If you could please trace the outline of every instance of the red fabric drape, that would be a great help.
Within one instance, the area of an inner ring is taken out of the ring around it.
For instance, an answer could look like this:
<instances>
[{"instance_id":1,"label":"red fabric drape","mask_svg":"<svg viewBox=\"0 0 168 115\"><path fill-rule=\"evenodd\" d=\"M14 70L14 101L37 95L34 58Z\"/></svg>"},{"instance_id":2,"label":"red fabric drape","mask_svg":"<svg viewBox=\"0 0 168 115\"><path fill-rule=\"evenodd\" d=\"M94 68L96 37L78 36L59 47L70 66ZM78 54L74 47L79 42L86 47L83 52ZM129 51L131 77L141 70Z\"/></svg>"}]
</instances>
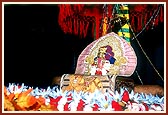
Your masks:
<instances>
[{"instance_id":1,"label":"red fabric drape","mask_svg":"<svg viewBox=\"0 0 168 115\"><path fill-rule=\"evenodd\" d=\"M102 35L101 32L100 28L103 14L103 10L102 9L103 5L94 4L89 5L88 3L87 5L81 4L61 4L59 5L58 5L60 10L59 13L58 21L60 26L64 32L65 33L75 34L76 35L82 37L80 38L84 38L87 36L88 32L92 32L91 33L94 38L94 34L96 34L96 38L94 39L97 39ZM148 21L154 13L155 10L159 8L159 5L157 4L138 4L134 5L130 4L129 7L129 9L130 23L135 33L137 33L141 31L143 27L147 24ZM150 22L149 26L146 27L146 29L149 29L152 24L154 23L154 26L157 26L159 23L164 21L164 7L161 7L157 17L153 20ZM112 10L114 5L112 4L108 4L108 17L112 18ZM90 31L88 31L90 26L88 25L90 25L92 26Z\"/></svg>"},{"instance_id":2,"label":"red fabric drape","mask_svg":"<svg viewBox=\"0 0 168 115\"><path fill-rule=\"evenodd\" d=\"M146 5L137 5L131 8L130 11L130 20L131 26L132 26L135 33L136 33L140 32L145 25L146 25L150 18L154 15L154 17L153 18L155 17L155 13L156 15L158 10L159 10L159 5L157 4L152 5L148 5L144 4ZM160 23L158 22L162 22L164 21L163 18L164 20L163 13L164 15L163 11L163 7L161 7L159 12L155 19L156 20L152 19L149 25L146 29L148 30L150 26L154 23L154 26L156 26Z\"/></svg>"}]
</instances>

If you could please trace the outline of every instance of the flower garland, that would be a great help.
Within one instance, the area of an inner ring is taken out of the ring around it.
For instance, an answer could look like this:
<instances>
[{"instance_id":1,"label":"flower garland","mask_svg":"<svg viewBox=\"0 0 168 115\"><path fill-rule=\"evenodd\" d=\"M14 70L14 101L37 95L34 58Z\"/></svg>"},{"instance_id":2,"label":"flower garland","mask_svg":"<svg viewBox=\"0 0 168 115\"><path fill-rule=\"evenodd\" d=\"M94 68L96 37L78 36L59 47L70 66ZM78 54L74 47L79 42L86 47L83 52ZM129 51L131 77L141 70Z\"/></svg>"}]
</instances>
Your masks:
<instances>
[{"instance_id":1,"label":"flower garland","mask_svg":"<svg viewBox=\"0 0 168 115\"><path fill-rule=\"evenodd\" d=\"M164 111L164 95L163 97L155 96L150 94L136 93L134 93L133 89L130 93L126 88L120 88L120 92L116 91L114 93L109 91L105 93L103 93L98 90L97 89L94 93L84 92L67 91L63 92L56 86L52 88L50 86L46 89L41 89L37 87L34 89L31 87L25 86L24 84L20 85L12 83L9 83L9 86L4 86L4 110L7 111L89 111L142 111Z\"/></svg>"}]
</instances>

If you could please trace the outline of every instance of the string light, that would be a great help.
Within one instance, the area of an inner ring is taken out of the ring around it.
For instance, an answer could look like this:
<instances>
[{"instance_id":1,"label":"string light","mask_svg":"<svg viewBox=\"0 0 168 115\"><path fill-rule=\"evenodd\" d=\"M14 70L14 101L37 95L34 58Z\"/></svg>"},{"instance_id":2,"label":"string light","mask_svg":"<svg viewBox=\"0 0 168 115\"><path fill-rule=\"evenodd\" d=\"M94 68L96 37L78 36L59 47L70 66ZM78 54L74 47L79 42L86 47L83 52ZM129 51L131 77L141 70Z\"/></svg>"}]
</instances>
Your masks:
<instances>
[{"instance_id":1,"label":"string light","mask_svg":"<svg viewBox=\"0 0 168 115\"><path fill-rule=\"evenodd\" d=\"M158 15L160 11L160 5L158 9L158 10L154 18L153 25L152 24L152 29L153 29L155 22L156 18Z\"/></svg>"},{"instance_id":2,"label":"string light","mask_svg":"<svg viewBox=\"0 0 168 115\"><path fill-rule=\"evenodd\" d=\"M137 71L136 72L136 73L142 85L143 85L143 83Z\"/></svg>"},{"instance_id":3,"label":"string light","mask_svg":"<svg viewBox=\"0 0 168 115\"><path fill-rule=\"evenodd\" d=\"M128 24L131 30L133 35L137 42L143 53L153 68L158 75L162 80L163 81L164 81L162 77L158 71L155 67L153 63L152 63L150 59L142 47L139 41L136 37L134 32L133 31L132 27L131 27L130 23Z\"/></svg>"},{"instance_id":4,"label":"string light","mask_svg":"<svg viewBox=\"0 0 168 115\"><path fill-rule=\"evenodd\" d=\"M152 19L154 19L154 21L159 13L161 5L159 6L159 8L154 11L153 15L151 17L146 24L142 29L137 35L133 36L132 40L134 40L134 38L137 38L147 27L148 26ZM155 18L153 18L154 16L155 15ZM132 32L133 32L133 29L132 29ZM156 13L156 16L155 13ZM157 12L157 13L156 12Z\"/></svg>"}]
</instances>

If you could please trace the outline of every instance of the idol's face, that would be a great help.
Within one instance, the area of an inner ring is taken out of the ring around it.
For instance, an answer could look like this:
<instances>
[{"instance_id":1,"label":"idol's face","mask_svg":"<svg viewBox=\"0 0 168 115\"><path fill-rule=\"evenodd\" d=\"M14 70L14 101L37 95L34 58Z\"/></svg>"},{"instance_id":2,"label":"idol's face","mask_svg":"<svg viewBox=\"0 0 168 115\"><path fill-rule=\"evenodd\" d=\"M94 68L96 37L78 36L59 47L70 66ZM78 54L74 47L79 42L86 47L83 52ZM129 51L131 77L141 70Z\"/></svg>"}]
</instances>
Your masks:
<instances>
[{"instance_id":1,"label":"idol's face","mask_svg":"<svg viewBox=\"0 0 168 115\"><path fill-rule=\"evenodd\" d=\"M104 57L106 52L106 48L104 47L103 47L99 49L99 57L103 58Z\"/></svg>"}]
</instances>

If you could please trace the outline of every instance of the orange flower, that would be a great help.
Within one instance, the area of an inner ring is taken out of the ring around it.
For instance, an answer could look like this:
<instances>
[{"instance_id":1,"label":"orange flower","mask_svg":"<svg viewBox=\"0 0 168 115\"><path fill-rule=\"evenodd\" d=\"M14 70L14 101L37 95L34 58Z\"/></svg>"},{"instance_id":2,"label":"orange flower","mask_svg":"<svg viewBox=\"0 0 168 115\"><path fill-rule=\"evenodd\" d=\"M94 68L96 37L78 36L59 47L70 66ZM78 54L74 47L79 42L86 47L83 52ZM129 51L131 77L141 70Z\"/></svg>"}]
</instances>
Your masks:
<instances>
[{"instance_id":1,"label":"orange flower","mask_svg":"<svg viewBox=\"0 0 168 115\"><path fill-rule=\"evenodd\" d=\"M9 102L9 100L6 95L4 98L4 110L11 111L15 111L15 108L11 102L10 100Z\"/></svg>"},{"instance_id":2,"label":"orange flower","mask_svg":"<svg viewBox=\"0 0 168 115\"><path fill-rule=\"evenodd\" d=\"M45 98L41 96L40 95L38 99L37 97L37 101L40 105L44 105L45 103Z\"/></svg>"},{"instance_id":3,"label":"orange flower","mask_svg":"<svg viewBox=\"0 0 168 115\"><path fill-rule=\"evenodd\" d=\"M15 97L14 93L10 93L12 94L7 95L8 100L10 101L14 100Z\"/></svg>"},{"instance_id":4,"label":"orange flower","mask_svg":"<svg viewBox=\"0 0 168 115\"><path fill-rule=\"evenodd\" d=\"M13 100L15 96L14 93L9 93L11 94L7 95L7 89L8 88L4 87L4 94L5 98L9 100L10 101L12 101Z\"/></svg>"},{"instance_id":5,"label":"orange flower","mask_svg":"<svg viewBox=\"0 0 168 115\"><path fill-rule=\"evenodd\" d=\"M7 89L5 85L4 88L4 94L7 95Z\"/></svg>"},{"instance_id":6,"label":"orange flower","mask_svg":"<svg viewBox=\"0 0 168 115\"><path fill-rule=\"evenodd\" d=\"M17 99L16 100L17 105L22 108L28 108L34 105L37 101L35 97L30 95L29 93L34 89L28 89L27 91L23 92L22 92L19 94Z\"/></svg>"}]
</instances>

